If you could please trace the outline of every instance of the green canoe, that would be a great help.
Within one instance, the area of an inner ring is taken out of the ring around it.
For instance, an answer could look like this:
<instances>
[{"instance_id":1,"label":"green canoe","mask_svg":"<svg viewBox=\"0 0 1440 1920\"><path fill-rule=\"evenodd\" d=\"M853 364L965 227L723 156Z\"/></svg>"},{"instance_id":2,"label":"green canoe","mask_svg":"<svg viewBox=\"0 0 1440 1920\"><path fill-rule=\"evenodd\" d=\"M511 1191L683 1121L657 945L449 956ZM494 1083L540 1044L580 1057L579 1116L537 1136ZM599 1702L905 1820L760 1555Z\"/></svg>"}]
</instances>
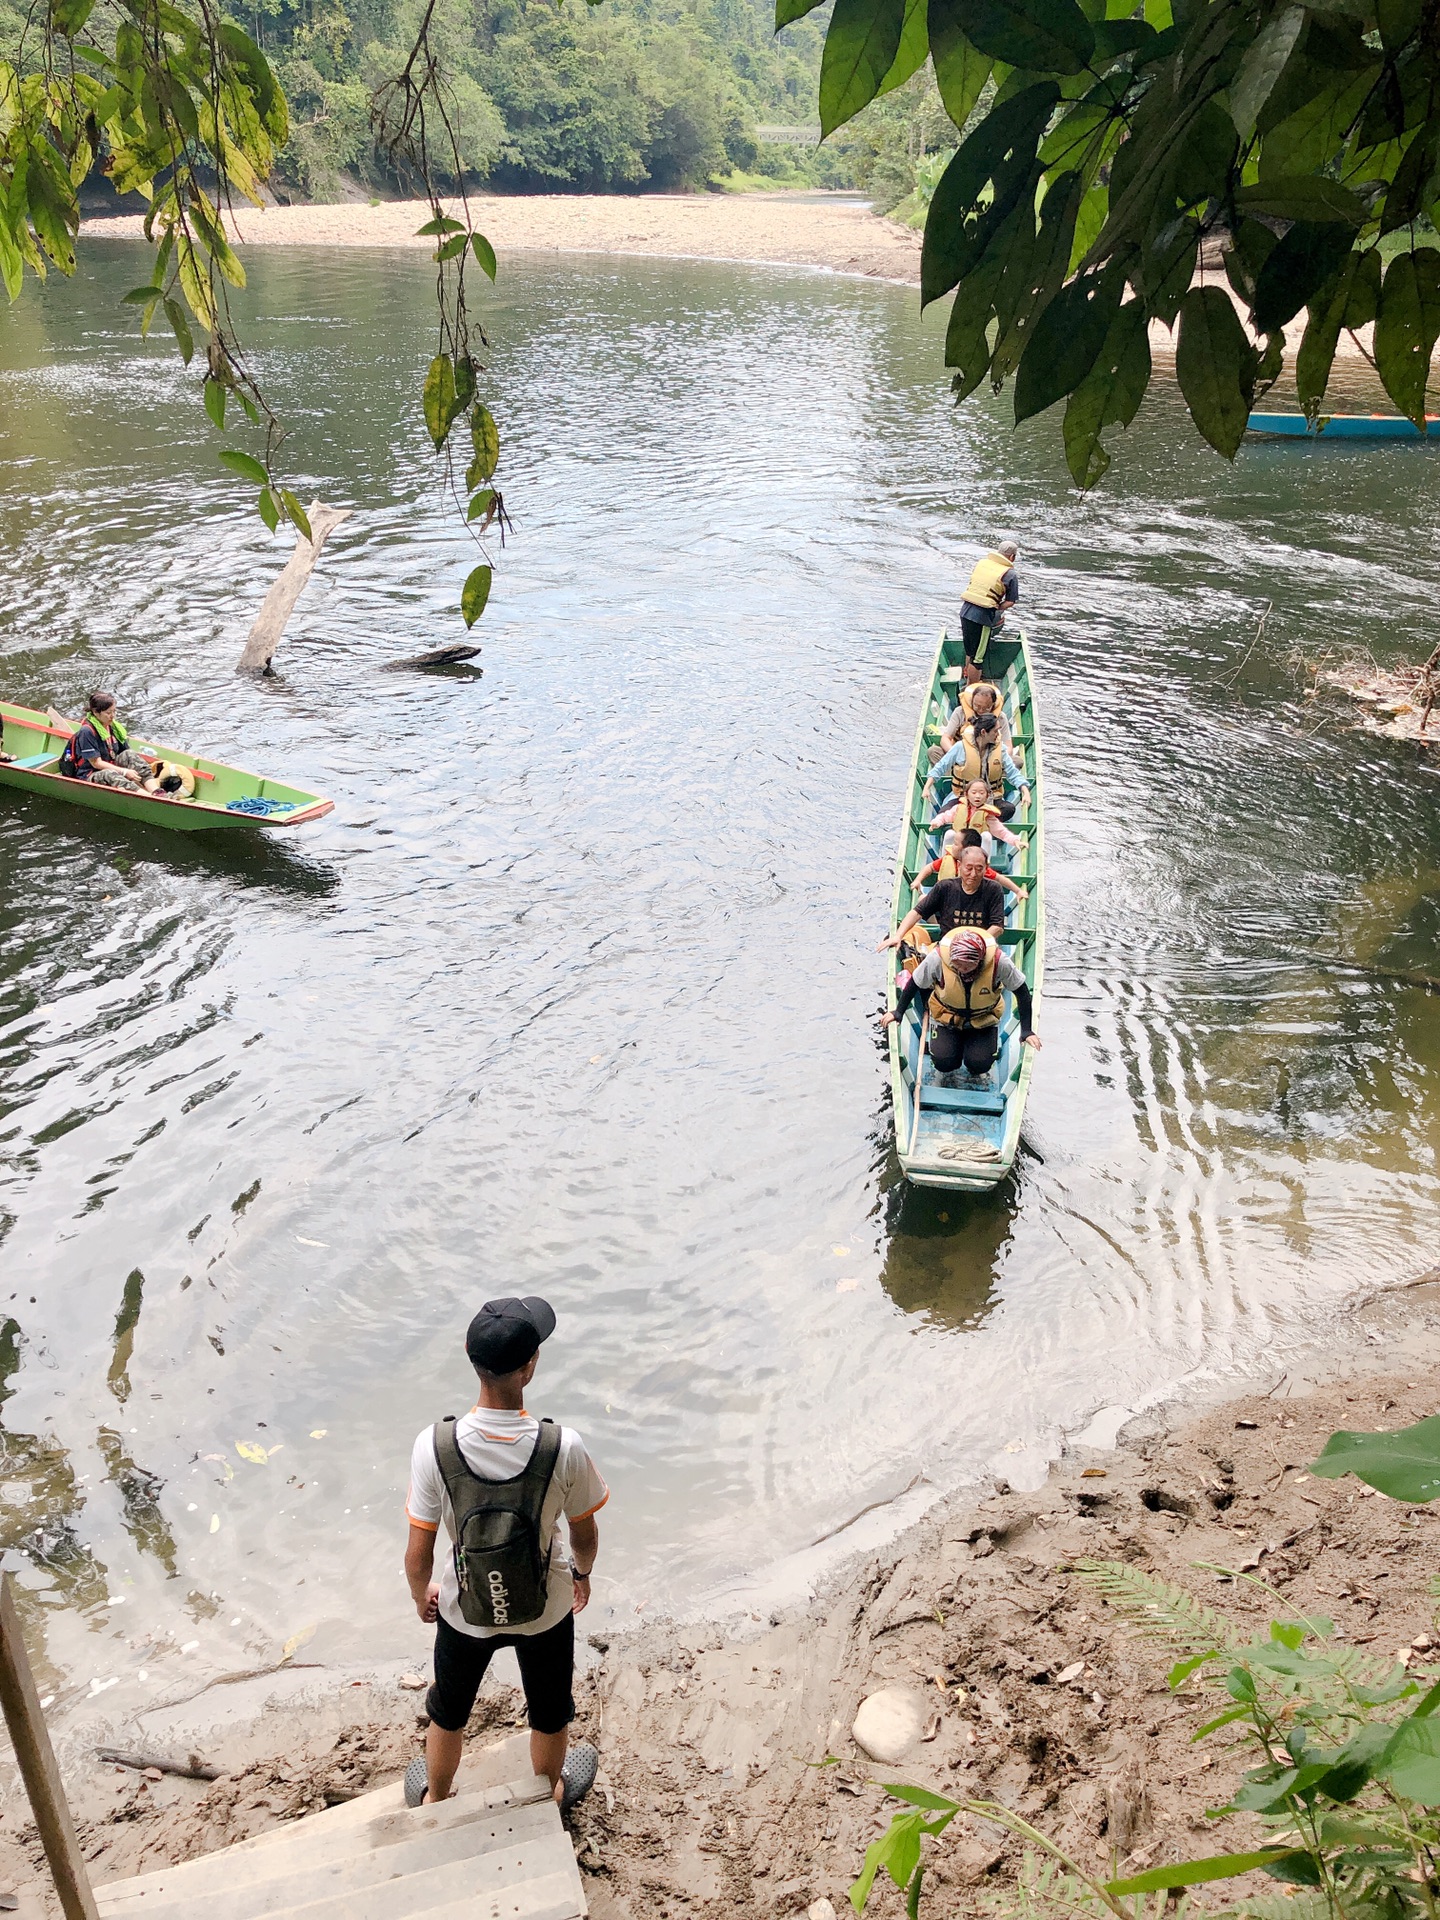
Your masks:
<instances>
[{"instance_id":1,"label":"green canoe","mask_svg":"<svg viewBox=\"0 0 1440 1920\"><path fill-rule=\"evenodd\" d=\"M11 759L0 763L0 784L172 830L191 831L225 828L249 830L292 826L322 817L333 810L333 801L278 781L167 747L131 738L132 748L195 771L197 788L192 798L174 798L137 789L127 791L65 776L60 771L60 755L72 729L53 724L45 714L0 701L4 751ZM235 807L234 802L271 802L268 810L251 812Z\"/></svg>"},{"instance_id":2,"label":"green canoe","mask_svg":"<svg viewBox=\"0 0 1440 1920\"><path fill-rule=\"evenodd\" d=\"M979 1080L957 1072L937 1083L928 1053L921 1059L922 1006L915 1002L902 1024L888 1028L893 1101L899 1160L906 1177L917 1185L979 1192L994 1188L1009 1173L1017 1152L1025 1103L1037 1055L1021 1045L1013 1001L1007 996L999 1055L991 1074ZM982 666L1000 688L1013 739L1032 787L1029 800L1008 824L1023 844L1019 852L997 845L996 856L1011 855L1010 876L1029 891L1025 903L1006 893L1009 914L1000 944L1023 971L1032 991L1037 1027L1043 970L1043 844L1041 818L1041 759L1028 649L1023 632L1002 631L992 639ZM892 927L912 908L912 880L930 859L923 788L931 767L930 753L956 703L962 681L963 643L942 633L918 729L897 858ZM891 951L887 995L891 1012L896 1006L898 955Z\"/></svg>"}]
</instances>

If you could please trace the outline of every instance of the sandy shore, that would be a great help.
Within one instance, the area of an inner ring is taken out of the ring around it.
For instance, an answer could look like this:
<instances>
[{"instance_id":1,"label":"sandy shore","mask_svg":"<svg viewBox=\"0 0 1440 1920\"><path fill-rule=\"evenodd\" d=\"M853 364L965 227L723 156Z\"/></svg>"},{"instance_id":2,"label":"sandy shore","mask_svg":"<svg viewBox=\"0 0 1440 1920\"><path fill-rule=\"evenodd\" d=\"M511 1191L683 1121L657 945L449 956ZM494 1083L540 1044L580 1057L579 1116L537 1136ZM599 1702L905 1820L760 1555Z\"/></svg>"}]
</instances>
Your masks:
<instances>
[{"instance_id":1,"label":"sandy shore","mask_svg":"<svg viewBox=\"0 0 1440 1920\"><path fill-rule=\"evenodd\" d=\"M592 1636L592 1667L577 1681L578 1732L597 1740L604 1758L598 1787L573 1820L593 1920L673 1920L696 1913L738 1920L796 1914L827 1898L838 1912L867 1845L889 1817L877 1776L1001 1801L1041 1826L1089 1868L1118 1856L1135 1868L1216 1848L1205 1812L1237 1770L1235 1757L1189 1741L1206 1702L1172 1696L1164 1680L1171 1656L1121 1627L1073 1566L1082 1557L1126 1562L1185 1586L1254 1632L1276 1607L1331 1615L1344 1639L1427 1675L1440 1670L1428 1582L1440 1555L1440 1509L1399 1506L1349 1480L1317 1482L1303 1470L1333 1430L1401 1427L1440 1408L1440 1269L1356 1309L1340 1346L1304 1356L1239 1399L1094 1423L1037 1492L979 1491L941 1502L881 1550L853 1556L806 1607ZM207 1852L395 1778L424 1738L420 1674L293 1668L210 1687L123 1730L71 1721L56 1732L84 1849L97 1883ZM1017 1851L1001 1829L958 1820L935 1855L930 1894L938 1920L975 1909L969 1893L1011 1870ZM19 1891L22 1920L50 1914L39 1846L17 1783L8 1783L0 1826L0 1887ZM922 1735L899 1764L878 1767L857 1748L850 1725L864 1697L898 1685L917 1701ZM515 1772L522 1707L516 1693L492 1682L474 1716L467 1770ZM196 1754L226 1770L213 1784L104 1766L94 1755L101 1738L155 1753ZM1284 1602L1245 1582L1220 1581L1209 1568L1255 1569ZM893 1889L878 1896L877 1920L899 1914ZM1238 1847L1247 1837L1238 1821L1222 1837Z\"/></svg>"},{"instance_id":2,"label":"sandy shore","mask_svg":"<svg viewBox=\"0 0 1440 1920\"><path fill-rule=\"evenodd\" d=\"M508 252L586 252L796 264L919 284L920 236L849 201L830 201L781 193L742 194L531 196L472 198L469 215L502 257ZM240 245L386 246L434 249L434 239L415 234L429 216L425 203L410 201L240 209L233 222ZM123 216L84 222L82 235L141 238L141 219Z\"/></svg>"}]
</instances>

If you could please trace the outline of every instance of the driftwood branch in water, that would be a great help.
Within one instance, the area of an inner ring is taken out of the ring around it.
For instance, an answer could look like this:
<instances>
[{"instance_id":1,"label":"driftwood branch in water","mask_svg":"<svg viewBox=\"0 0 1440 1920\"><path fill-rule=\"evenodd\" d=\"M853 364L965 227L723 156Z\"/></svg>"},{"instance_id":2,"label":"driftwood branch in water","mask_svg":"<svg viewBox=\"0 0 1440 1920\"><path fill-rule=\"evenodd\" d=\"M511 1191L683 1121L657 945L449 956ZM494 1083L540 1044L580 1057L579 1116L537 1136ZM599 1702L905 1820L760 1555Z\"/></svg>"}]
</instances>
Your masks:
<instances>
[{"instance_id":1,"label":"driftwood branch in water","mask_svg":"<svg viewBox=\"0 0 1440 1920\"><path fill-rule=\"evenodd\" d=\"M331 509L314 500L306 511L313 537L310 541L297 533L294 552L268 593L249 635L236 671L261 674L268 671L287 622L331 532L349 517L349 510Z\"/></svg>"},{"instance_id":2,"label":"driftwood branch in water","mask_svg":"<svg viewBox=\"0 0 1440 1920\"><path fill-rule=\"evenodd\" d=\"M453 644L411 656L382 663L381 671L399 671L412 668L420 668L461 663L474 657L482 651L477 644Z\"/></svg>"},{"instance_id":3,"label":"driftwood branch in water","mask_svg":"<svg viewBox=\"0 0 1440 1920\"><path fill-rule=\"evenodd\" d=\"M139 1771L154 1771L202 1781L212 1781L220 1777L220 1769L206 1764L193 1754L185 1761L100 1747L96 1756L103 1762Z\"/></svg>"}]
</instances>

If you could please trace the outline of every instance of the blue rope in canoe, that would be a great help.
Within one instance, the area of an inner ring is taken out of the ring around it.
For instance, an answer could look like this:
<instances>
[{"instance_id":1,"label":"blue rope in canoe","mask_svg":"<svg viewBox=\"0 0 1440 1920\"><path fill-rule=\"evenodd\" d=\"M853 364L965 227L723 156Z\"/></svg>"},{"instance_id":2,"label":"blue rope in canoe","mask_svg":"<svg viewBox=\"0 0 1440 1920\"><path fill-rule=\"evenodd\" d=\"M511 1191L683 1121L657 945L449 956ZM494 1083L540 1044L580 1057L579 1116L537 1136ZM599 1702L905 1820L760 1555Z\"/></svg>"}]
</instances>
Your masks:
<instances>
[{"instance_id":1,"label":"blue rope in canoe","mask_svg":"<svg viewBox=\"0 0 1440 1920\"><path fill-rule=\"evenodd\" d=\"M242 797L227 803L226 810L252 816L262 817L294 810L298 803L280 801L257 797Z\"/></svg>"}]
</instances>

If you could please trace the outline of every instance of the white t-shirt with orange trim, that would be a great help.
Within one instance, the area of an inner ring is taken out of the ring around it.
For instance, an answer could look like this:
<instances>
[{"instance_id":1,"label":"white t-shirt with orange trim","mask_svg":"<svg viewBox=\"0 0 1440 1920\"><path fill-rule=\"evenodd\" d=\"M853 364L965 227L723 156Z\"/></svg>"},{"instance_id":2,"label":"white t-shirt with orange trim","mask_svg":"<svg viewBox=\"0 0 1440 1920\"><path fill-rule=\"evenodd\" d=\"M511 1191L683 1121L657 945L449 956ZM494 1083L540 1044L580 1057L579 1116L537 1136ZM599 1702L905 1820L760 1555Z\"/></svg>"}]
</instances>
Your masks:
<instances>
[{"instance_id":1,"label":"white t-shirt with orange trim","mask_svg":"<svg viewBox=\"0 0 1440 1920\"><path fill-rule=\"evenodd\" d=\"M551 1541L546 1609L537 1621L501 1630L468 1624L460 1609L453 1553L446 1553L440 1577L439 1608L441 1617L458 1632L475 1637L492 1637L498 1633L535 1634L557 1625L573 1607L573 1576L560 1524L562 1514L569 1520L584 1519L597 1512L608 1501L609 1491L577 1432L562 1426L559 1453L541 1513L541 1528ZM461 1456L480 1479L507 1480L521 1474L532 1453L539 1430L539 1419L527 1413L476 1407L456 1421L456 1437ZM433 1426L419 1433L413 1447L407 1514L413 1526L436 1532L442 1523L453 1542L455 1521L435 1451Z\"/></svg>"}]
</instances>

